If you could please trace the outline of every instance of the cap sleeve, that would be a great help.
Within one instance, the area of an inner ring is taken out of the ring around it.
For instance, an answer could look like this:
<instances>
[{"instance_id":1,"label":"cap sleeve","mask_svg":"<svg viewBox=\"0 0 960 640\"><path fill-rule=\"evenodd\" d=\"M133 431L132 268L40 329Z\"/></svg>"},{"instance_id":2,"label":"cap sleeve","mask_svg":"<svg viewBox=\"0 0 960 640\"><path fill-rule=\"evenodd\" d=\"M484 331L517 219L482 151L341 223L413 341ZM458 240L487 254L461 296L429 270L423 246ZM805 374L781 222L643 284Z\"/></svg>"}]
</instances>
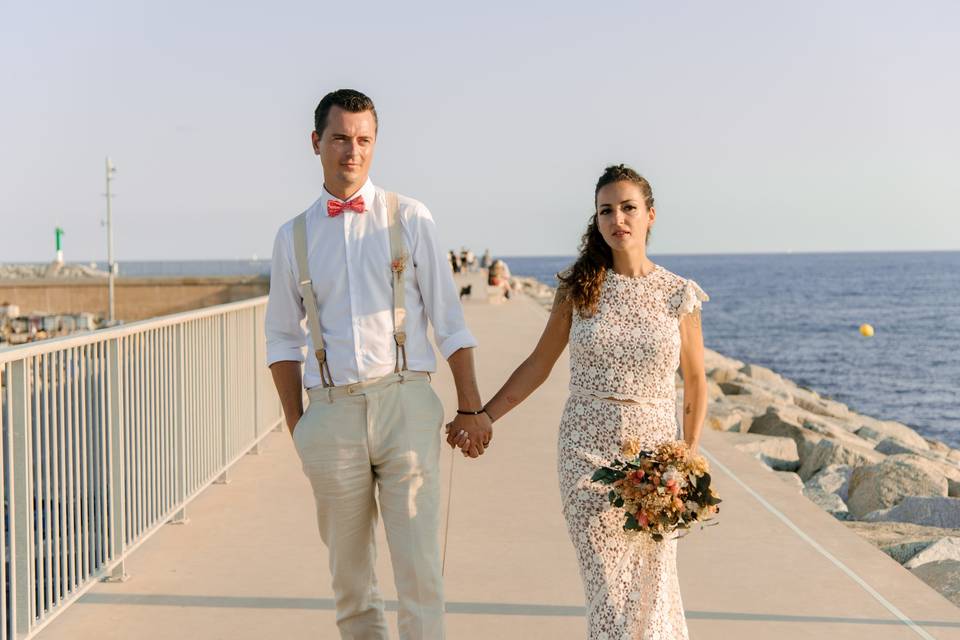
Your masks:
<instances>
[{"instance_id":1,"label":"cap sleeve","mask_svg":"<svg viewBox=\"0 0 960 640\"><path fill-rule=\"evenodd\" d=\"M693 279L687 279L679 290L673 297L671 301L677 317L682 315L691 313L702 308L702 302L711 299Z\"/></svg>"}]
</instances>

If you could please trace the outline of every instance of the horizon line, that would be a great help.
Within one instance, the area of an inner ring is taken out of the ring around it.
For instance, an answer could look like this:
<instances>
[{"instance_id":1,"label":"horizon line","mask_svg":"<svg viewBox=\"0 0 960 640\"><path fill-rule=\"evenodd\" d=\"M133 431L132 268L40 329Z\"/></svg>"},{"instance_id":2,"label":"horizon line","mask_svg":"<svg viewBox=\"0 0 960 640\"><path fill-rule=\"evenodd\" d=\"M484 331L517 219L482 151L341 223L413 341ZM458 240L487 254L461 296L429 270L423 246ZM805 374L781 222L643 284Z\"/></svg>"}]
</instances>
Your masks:
<instances>
[{"instance_id":1,"label":"horizon line","mask_svg":"<svg viewBox=\"0 0 960 640\"><path fill-rule=\"evenodd\" d=\"M829 255L852 254L918 254L941 253L960 253L960 249L883 250L870 249L868 250L807 250L719 252L696 253L688 252L651 252L647 255L661 256L709 257L716 256L752 256L775 255ZM271 257L224 257L222 258L147 258L115 259L116 263L132 262L271 262ZM504 258L563 258L576 257L576 253L563 254L555 253L510 254L497 254ZM27 265L50 264L53 260L0 261L0 266L13 265ZM77 264L104 263L104 259L77 259L73 260L65 260L64 264Z\"/></svg>"}]
</instances>

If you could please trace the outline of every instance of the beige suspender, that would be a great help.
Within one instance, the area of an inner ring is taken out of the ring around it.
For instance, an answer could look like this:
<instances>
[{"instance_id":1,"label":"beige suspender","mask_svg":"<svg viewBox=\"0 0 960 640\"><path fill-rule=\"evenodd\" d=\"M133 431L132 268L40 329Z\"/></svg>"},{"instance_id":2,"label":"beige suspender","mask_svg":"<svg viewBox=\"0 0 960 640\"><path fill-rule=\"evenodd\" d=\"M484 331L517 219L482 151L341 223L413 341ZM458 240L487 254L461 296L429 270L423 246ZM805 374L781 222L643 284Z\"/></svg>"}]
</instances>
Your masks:
<instances>
[{"instance_id":1,"label":"beige suspender","mask_svg":"<svg viewBox=\"0 0 960 640\"><path fill-rule=\"evenodd\" d=\"M326 387L334 387L326 357L326 352L319 317L319 312L316 299L312 287L307 257L306 226L306 211L297 216L294 223L294 246L298 271L300 279L299 284L300 294L305 306L309 329L319 367L322 385Z\"/></svg>"},{"instance_id":2,"label":"beige suspender","mask_svg":"<svg viewBox=\"0 0 960 640\"><path fill-rule=\"evenodd\" d=\"M393 295L393 307L394 337L396 345L396 356L395 373L407 369L407 360L405 348L405 326L404 275L408 259L399 222L397 193L387 192L386 198L391 259L390 272ZM333 387L334 383L329 369L317 302L312 287L307 256L306 211L294 219L294 248L300 280L299 285L300 294L303 300L314 350L318 363L323 387Z\"/></svg>"},{"instance_id":3,"label":"beige suspender","mask_svg":"<svg viewBox=\"0 0 960 640\"><path fill-rule=\"evenodd\" d=\"M397 193L387 192L386 198L391 256L391 268L393 295L393 306L394 336L396 347L396 356L395 373L407 369L407 360L405 348L405 318L406 314L405 299L404 273L407 266L408 257L406 253L398 213L399 209Z\"/></svg>"}]
</instances>

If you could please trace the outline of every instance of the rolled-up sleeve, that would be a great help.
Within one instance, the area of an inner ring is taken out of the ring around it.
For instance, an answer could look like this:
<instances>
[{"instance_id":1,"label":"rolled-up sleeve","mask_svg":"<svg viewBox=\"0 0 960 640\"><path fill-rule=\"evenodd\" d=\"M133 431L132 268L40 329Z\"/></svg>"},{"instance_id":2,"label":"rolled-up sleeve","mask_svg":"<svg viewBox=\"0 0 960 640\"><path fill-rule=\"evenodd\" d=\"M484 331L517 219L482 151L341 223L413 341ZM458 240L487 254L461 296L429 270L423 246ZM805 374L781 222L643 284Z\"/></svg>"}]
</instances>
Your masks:
<instances>
[{"instance_id":1,"label":"rolled-up sleeve","mask_svg":"<svg viewBox=\"0 0 960 640\"><path fill-rule=\"evenodd\" d=\"M279 361L304 361L303 348L306 342L306 334L302 324L305 313L301 298L290 252L289 225L284 225L277 233L274 244L271 267L269 296L265 319L266 356L267 366Z\"/></svg>"},{"instance_id":2,"label":"rolled-up sleeve","mask_svg":"<svg viewBox=\"0 0 960 640\"><path fill-rule=\"evenodd\" d=\"M410 212L407 222L412 226L414 239L412 255L416 266L415 273L428 318L433 325L435 342L444 359L448 358L459 349L476 347L478 343L467 327L452 274L452 270L445 254L440 248L435 223L428 209L421 203L416 203Z\"/></svg>"}]
</instances>

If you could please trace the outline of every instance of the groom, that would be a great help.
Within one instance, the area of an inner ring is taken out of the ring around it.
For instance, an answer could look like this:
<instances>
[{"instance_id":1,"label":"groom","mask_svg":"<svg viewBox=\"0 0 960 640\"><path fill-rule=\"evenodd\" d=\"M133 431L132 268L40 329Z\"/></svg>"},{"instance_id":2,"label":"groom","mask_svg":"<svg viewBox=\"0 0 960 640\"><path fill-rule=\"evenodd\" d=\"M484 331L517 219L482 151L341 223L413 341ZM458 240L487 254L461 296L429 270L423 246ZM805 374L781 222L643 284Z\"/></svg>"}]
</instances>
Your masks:
<instances>
[{"instance_id":1,"label":"groom","mask_svg":"<svg viewBox=\"0 0 960 640\"><path fill-rule=\"evenodd\" d=\"M320 536L328 548L338 627L342 639L386 640L388 635L376 579L374 534L378 510L382 513L399 597L399 633L403 640L444 638L439 539L440 487L438 466L443 408L428 381L437 364L427 336L428 321L433 324L435 341L454 374L459 408L452 428L471 443L467 455L481 456L493 433L489 418L483 411L475 376L473 350L477 343L466 327L449 265L440 249L434 219L422 202L377 188L368 177L376 143L378 120L372 100L358 91L343 89L327 94L316 107L312 145L323 167L323 191L306 211L280 227L275 240L265 326L268 362L304 473L312 484ZM301 381L302 348L309 337L311 349ZM301 394L305 385L310 401L305 413ZM306 315L308 334L300 324Z\"/></svg>"}]
</instances>

